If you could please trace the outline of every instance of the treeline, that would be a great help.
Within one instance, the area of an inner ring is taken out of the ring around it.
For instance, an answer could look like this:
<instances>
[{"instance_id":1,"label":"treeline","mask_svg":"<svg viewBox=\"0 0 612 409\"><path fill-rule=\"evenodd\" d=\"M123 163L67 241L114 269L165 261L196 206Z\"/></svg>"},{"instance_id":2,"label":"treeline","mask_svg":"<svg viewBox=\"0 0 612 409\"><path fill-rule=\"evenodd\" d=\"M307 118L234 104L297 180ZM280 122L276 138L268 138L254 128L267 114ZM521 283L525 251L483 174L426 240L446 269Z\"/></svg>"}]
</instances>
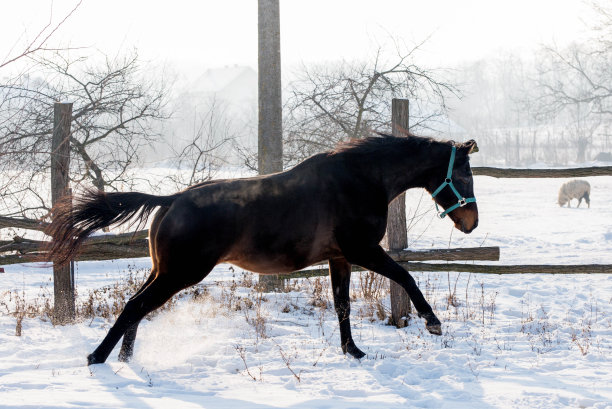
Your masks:
<instances>
[{"instance_id":1,"label":"treeline","mask_svg":"<svg viewBox=\"0 0 612 409\"><path fill-rule=\"evenodd\" d=\"M527 57L510 54L465 65L458 70L453 82L464 90L462 99L453 103L450 118L459 125L460 132L476 139L484 147L478 158L488 164L515 165L529 165L535 163L544 163L550 165L563 165L593 161L612 161L612 9L602 3L592 5L598 18L591 27L591 36L584 41L561 47L553 45L544 45L535 53Z\"/></svg>"}]
</instances>

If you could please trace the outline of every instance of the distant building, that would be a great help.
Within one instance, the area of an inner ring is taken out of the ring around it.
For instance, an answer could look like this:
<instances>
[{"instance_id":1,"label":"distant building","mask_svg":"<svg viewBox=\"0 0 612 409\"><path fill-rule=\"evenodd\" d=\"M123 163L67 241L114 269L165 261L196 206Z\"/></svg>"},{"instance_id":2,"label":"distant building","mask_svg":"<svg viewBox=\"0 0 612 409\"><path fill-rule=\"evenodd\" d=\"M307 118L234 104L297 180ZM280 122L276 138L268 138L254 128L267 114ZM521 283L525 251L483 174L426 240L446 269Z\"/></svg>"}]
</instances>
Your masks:
<instances>
[{"instance_id":1,"label":"distant building","mask_svg":"<svg viewBox=\"0 0 612 409\"><path fill-rule=\"evenodd\" d=\"M172 118L163 131L163 137L173 150L180 150L185 143L194 139L194 135L200 131L202 121L208 122L207 126L219 127L213 133L221 138L228 133L236 138L230 143L223 146L222 153L231 163L237 159L235 146L249 147L256 146L257 130L257 73L252 67L235 65L218 68L207 69L194 80L182 80L177 87L176 96L172 102ZM164 163L171 152L167 150L161 152L157 151L153 154L153 160ZM214 110L215 121L206 121L211 110Z\"/></svg>"},{"instance_id":2,"label":"distant building","mask_svg":"<svg viewBox=\"0 0 612 409\"><path fill-rule=\"evenodd\" d=\"M212 96L216 96L217 98L233 105L251 104L257 102L257 73L252 67L235 65L221 68L208 69L194 81L190 83L181 95L182 97L197 98L204 98Z\"/></svg>"}]
</instances>

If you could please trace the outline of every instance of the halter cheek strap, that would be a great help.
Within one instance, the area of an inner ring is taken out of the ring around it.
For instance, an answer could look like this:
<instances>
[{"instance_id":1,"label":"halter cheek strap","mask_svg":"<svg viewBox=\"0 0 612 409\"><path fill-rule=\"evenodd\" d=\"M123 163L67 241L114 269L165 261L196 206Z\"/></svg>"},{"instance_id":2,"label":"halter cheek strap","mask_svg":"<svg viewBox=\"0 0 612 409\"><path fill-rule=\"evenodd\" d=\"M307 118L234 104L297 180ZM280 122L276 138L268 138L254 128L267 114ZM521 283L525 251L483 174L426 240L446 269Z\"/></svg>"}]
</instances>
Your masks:
<instances>
[{"instance_id":1,"label":"halter cheek strap","mask_svg":"<svg viewBox=\"0 0 612 409\"><path fill-rule=\"evenodd\" d=\"M439 218L444 218L447 214L459 207L463 207L469 203L476 202L476 197L466 198L459 194L459 193L454 186L452 180L452 174L456 152L456 148L454 145L452 149L448 168L446 178L442 184L432 193L432 198L435 198L436 196L444 187L449 186L455 195L458 199L458 203L455 204L447 209L443 212L440 211L438 204L434 201Z\"/></svg>"}]
</instances>

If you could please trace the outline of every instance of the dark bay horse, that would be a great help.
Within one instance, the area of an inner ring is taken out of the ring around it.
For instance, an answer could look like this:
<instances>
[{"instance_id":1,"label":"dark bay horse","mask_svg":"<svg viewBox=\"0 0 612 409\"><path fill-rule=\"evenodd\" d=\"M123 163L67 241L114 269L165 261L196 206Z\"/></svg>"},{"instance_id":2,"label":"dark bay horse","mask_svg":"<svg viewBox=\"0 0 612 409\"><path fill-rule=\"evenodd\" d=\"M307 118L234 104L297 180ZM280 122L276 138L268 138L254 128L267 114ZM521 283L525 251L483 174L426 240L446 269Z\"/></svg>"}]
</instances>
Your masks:
<instances>
[{"instance_id":1,"label":"dark bay horse","mask_svg":"<svg viewBox=\"0 0 612 409\"><path fill-rule=\"evenodd\" d=\"M120 224L135 216L143 220L158 207L150 228L149 241L152 270L146 282L130 300L98 348L88 356L88 364L103 363L123 336L119 359L126 362L131 357L138 324L148 313L161 306L176 293L201 281L219 263L230 263L261 274L289 273L328 259L335 307L339 320L342 351L358 359L365 355L355 344L351 335L349 287L352 264L374 271L400 284L408 293L420 317L424 318L429 333L441 335L441 324L409 273L390 258L380 245L386 228L388 204L399 194L410 188L424 188L434 195L435 202L447 211L456 228L468 234L478 225L478 212L473 193L473 183L468 154L477 149L474 140L459 144L412 136L398 138L384 135L348 142L333 151L315 155L287 171L270 175L241 179L208 181L167 197L133 192L119 193L91 192L77 199L71 212L61 205L54 209L55 218L48 232L57 240L50 254L55 261L65 262L75 255L84 238L94 231L115 223Z\"/></svg>"}]
</instances>

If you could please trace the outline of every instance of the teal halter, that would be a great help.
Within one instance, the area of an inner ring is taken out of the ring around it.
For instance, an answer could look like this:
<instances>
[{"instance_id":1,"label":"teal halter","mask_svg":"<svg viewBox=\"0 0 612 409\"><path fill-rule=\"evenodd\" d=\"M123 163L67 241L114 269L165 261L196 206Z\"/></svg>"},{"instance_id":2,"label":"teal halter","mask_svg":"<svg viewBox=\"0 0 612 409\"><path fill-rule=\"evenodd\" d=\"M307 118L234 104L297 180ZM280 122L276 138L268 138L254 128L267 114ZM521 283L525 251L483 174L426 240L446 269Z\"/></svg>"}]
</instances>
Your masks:
<instances>
[{"instance_id":1,"label":"teal halter","mask_svg":"<svg viewBox=\"0 0 612 409\"><path fill-rule=\"evenodd\" d=\"M435 198L438 193L446 186L448 185L452 190L458 199L458 203L450 207L441 213L437 203L434 201L438 215L442 219L449 213L459 207L463 207L469 203L476 202L476 197L466 198L459 194L459 193L454 186L452 180L452 174L454 162L456 152L456 148L454 145L452 148L447 174L447 175L444 181L432 194L432 198Z\"/></svg>"}]
</instances>

